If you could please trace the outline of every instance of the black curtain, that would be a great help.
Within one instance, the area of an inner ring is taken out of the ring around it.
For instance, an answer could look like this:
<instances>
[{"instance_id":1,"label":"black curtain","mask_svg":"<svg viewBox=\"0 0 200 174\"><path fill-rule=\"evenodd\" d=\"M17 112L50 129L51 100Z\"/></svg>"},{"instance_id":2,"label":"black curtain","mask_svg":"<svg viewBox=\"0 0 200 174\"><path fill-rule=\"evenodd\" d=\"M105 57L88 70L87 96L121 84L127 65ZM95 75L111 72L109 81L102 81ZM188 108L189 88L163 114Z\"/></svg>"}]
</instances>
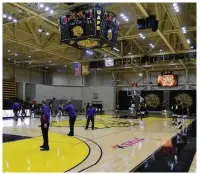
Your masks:
<instances>
[{"instance_id":1,"label":"black curtain","mask_svg":"<svg viewBox=\"0 0 200 174\"><path fill-rule=\"evenodd\" d=\"M141 96L144 98L147 105L147 110L152 111L160 111L164 108L162 108L163 98L163 91L141 91Z\"/></svg>"},{"instance_id":2,"label":"black curtain","mask_svg":"<svg viewBox=\"0 0 200 174\"><path fill-rule=\"evenodd\" d=\"M119 91L119 97L118 95L119 99L118 97L119 103L119 110L128 110L129 109L132 98L132 97L127 95L127 91Z\"/></svg>"},{"instance_id":3,"label":"black curtain","mask_svg":"<svg viewBox=\"0 0 200 174\"><path fill-rule=\"evenodd\" d=\"M190 112L190 114L192 114L196 115L196 90L178 90L174 91L170 91L170 105L171 107L173 103L175 98L178 97L182 100L183 100L183 104L184 102L187 106L187 104L191 104L189 108Z\"/></svg>"}]
</instances>

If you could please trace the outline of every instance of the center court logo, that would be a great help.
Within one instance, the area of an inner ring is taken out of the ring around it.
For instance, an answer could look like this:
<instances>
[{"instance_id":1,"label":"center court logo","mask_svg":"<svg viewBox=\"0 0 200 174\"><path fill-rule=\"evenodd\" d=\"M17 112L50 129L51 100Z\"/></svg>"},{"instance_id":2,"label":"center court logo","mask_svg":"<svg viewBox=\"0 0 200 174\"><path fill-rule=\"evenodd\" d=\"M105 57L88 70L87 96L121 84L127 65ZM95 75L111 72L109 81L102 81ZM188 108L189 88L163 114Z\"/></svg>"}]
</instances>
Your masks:
<instances>
[{"instance_id":1,"label":"center court logo","mask_svg":"<svg viewBox=\"0 0 200 174\"><path fill-rule=\"evenodd\" d=\"M129 147L134 145L140 142L144 141L144 139L136 138L133 139L120 144L115 145L114 147L113 145L113 149L122 148Z\"/></svg>"}]
</instances>

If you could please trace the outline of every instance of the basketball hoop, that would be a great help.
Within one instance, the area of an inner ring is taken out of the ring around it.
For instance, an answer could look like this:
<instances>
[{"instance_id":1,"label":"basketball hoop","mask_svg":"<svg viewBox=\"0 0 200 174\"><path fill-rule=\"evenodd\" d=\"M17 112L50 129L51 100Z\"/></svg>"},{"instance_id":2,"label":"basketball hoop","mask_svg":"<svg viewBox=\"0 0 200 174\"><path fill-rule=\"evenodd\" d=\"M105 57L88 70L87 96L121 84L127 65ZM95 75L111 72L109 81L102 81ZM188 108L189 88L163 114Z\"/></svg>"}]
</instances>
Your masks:
<instances>
[{"instance_id":1,"label":"basketball hoop","mask_svg":"<svg viewBox=\"0 0 200 174\"><path fill-rule=\"evenodd\" d=\"M131 95L133 99L136 94L136 90L137 84L136 82L132 82L133 91L132 89L131 91Z\"/></svg>"}]
</instances>

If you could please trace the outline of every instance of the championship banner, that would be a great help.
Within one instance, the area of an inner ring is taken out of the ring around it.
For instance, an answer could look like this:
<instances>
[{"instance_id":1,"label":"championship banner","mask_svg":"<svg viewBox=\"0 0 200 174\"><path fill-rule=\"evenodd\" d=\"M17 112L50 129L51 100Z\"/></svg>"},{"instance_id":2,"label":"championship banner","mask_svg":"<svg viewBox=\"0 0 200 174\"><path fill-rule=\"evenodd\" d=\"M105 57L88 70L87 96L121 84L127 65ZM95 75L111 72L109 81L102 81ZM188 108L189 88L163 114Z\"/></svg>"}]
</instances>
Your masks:
<instances>
[{"instance_id":1,"label":"championship banner","mask_svg":"<svg viewBox=\"0 0 200 174\"><path fill-rule=\"evenodd\" d=\"M80 64L77 62L74 63L75 76L81 76L81 64Z\"/></svg>"},{"instance_id":2,"label":"championship banner","mask_svg":"<svg viewBox=\"0 0 200 174\"><path fill-rule=\"evenodd\" d=\"M89 73L89 67L86 63L85 65L82 65L82 75L88 75Z\"/></svg>"}]
</instances>

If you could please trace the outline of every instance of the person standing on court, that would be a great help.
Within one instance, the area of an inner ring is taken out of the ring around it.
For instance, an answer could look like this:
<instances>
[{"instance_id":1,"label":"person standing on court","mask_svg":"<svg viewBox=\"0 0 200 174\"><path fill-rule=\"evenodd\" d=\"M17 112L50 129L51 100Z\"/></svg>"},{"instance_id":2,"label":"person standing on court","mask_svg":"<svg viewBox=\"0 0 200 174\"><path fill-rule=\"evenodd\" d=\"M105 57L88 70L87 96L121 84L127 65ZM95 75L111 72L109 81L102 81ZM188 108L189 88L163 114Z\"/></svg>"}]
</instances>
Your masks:
<instances>
[{"instance_id":1,"label":"person standing on court","mask_svg":"<svg viewBox=\"0 0 200 174\"><path fill-rule=\"evenodd\" d=\"M55 98L52 98L54 99L49 102L49 107L51 111L51 115L55 114L54 113L54 109L53 105L55 100Z\"/></svg>"},{"instance_id":2,"label":"person standing on court","mask_svg":"<svg viewBox=\"0 0 200 174\"><path fill-rule=\"evenodd\" d=\"M21 107L21 120L25 120L24 119L26 116L26 112L25 107L26 107L24 102L22 102Z\"/></svg>"},{"instance_id":3,"label":"person standing on court","mask_svg":"<svg viewBox=\"0 0 200 174\"><path fill-rule=\"evenodd\" d=\"M92 122L92 130L94 130L94 118L96 113L96 109L93 107L92 106L90 103L88 110L87 111L87 117L86 128L84 129L88 129L89 123L91 119Z\"/></svg>"},{"instance_id":4,"label":"person standing on court","mask_svg":"<svg viewBox=\"0 0 200 174\"><path fill-rule=\"evenodd\" d=\"M76 114L75 109L73 105L69 99L67 102L67 105L62 108L62 110L67 112L69 116L69 118L70 132L66 135L70 136L74 136L74 126L76 119Z\"/></svg>"},{"instance_id":5,"label":"person standing on court","mask_svg":"<svg viewBox=\"0 0 200 174\"><path fill-rule=\"evenodd\" d=\"M49 107L45 101L42 101L43 107L42 105L41 111L42 109L41 114L41 127L43 138L43 144L41 147L40 145L41 151L48 151L49 149L48 134L49 127L50 113L51 112Z\"/></svg>"},{"instance_id":6,"label":"person standing on court","mask_svg":"<svg viewBox=\"0 0 200 174\"><path fill-rule=\"evenodd\" d=\"M18 113L20 110L20 103L18 103L17 101L13 103L15 104L12 105L13 112L14 114L14 118L16 122L18 119Z\"/></svg>"},{"instance_id":7,"label":"person standing on court","mask_svg":"<svg viewBox=\"0 0 200 174\"><path fill-rule=\"evenodd\" d=\"M87 118L87 111L89 107L89 105L91 104L87 103L86 108L85 115L86 113L86 120Z\"/></svg>"}]
</instances>

